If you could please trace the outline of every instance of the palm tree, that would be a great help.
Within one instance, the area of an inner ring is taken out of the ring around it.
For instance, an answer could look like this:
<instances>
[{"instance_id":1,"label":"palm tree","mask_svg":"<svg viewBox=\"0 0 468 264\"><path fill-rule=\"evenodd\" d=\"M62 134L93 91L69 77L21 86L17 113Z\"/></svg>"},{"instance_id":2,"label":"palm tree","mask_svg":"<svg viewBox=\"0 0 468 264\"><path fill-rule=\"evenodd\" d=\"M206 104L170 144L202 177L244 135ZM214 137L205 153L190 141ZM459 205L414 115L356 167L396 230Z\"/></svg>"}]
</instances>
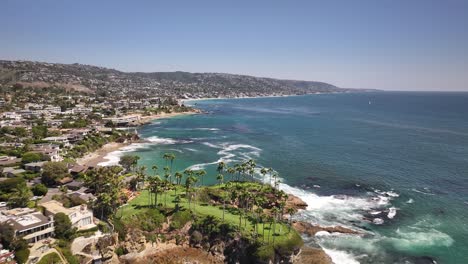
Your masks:
<instances>
[{"instance_id":1,"label":"palm tree","mask_svg":"<svg viewBox=\"0 0 468 264\"><path fill-rule=\"evenodd\" d=\"M203 185L203 179L206 174L206 171L204 170L200 170L196 172L196 174L199 178L200 176L201 181L201 185Z\"/></svg>"},{"instance_id":2,"label":"palm tree","mask_svg":"<svg viewBox=\"0 0 468 264\"><path fill-rule=\"evenodd\" d=\"M145 183L146 173L146 166L140 166L137 170L136 172L137 180L138 183L137 184L143 183L143 187Z\"/></svg>"},{"instance_id":3,"label":"palm tree","mask_svg":"<svg viewBox=\"0 0 468 264\"><path fill-rule=\"evenodd\" d=\"M262 183L264 183L265 177L267 173L267 169L263 167L260 171L260 172L262 175Z\"/></svg>"},{"instance_id":4,"label":"palm tree","mask_svg":"<svg viewBox=\"0 0 468 264\"><path fill-rule=\"evenodd\" d=\"M155 176L157 173L158 169L159 169L157 165L153 165L152 167L152 171L153 169Z\"/></svg>"},{"instance_id":5,"label":"palm tree","mask_svg":"<svg viewBox=\"0 0 468 264\"><path fill-rule=\"evenodd\" d=\"M295 209L291 207L287 209L287 211L289 215L289 231L290 231L292 226L292 222L293 214L295 213Z\"/></svg>"},{"instance_id":6,"label":"palm tree","mask_svg":"<svg viewBox=\"0 0 468 264\"><path fill-rule=\"evenodd\" d=\"M224 223L225 213L225 196L223 191L222 193L221 198L223 201L223 210L222 219ZM218 174L217 177L218 182L221 186L222 185L224 180L224 176L222 174Z\"/></svg>"},{"instance_id":7,"label":"palm tree","mask_svg":"<svg viewBox=\"0 0 468 264\"><path fill-rule=\"evenodd\" d=\"M189 211L191 208L191 197L190 192L189 192L193 185L195 181L195 177L191 175L188 177L187 177L185 182L186 194L189 204Z\"/></svg>"},{"instance_id":8,"label":"palm tree","mask_svg":"<svg viewBox=\"0 0 468 264\"><path fill-rule=\"evenodd\" d=\"M273 169L272 168L268 168L267 170L269 174L270 180L269 181L271 186L272 184L272 177Z\"/></svg>"},{"instance_id":9,"label":"palm tree","mask_svg":"<svg viewBox=\"0 0 468 264\"><path fill-rule=\"evenodd\" d=\"M170 174L172 174L173 163L176 157L175 154L171 153L165 153L163 156L163 157L166 161L166 168L168 164L168 161L170 161Z\"/></svg>"},{"instance_id":10,"label":"palm tree","mask_svg":"<svg viewBox=\"0 0 468 264\"><path fill-rule=\"evenodd\" d=\"M233 179L233 175L234 175L236 171L235 168L231 167L229 167L228 169L227 167L227 172L232 176L230 177L232 182Z\"/></svg>"},{"instance_id":11,"label":"palm tree","mask_svg":"<svg viewBox=\"0 0 468 264\"><path fill-rule=\"evenodd\" d=\"M267 220L269 223L268 239L268 243L270 243L270 237L272 226L272 224L274 220L275 219L271 216L269 216L268 215Z\"/></svg>"},{"instance_id":12,"label":"palm tree","mask_svg":"<svg viewBox=\"0 0 468 264\"><path fill-rule=\"evenodd\" d=\"M273 215L273 244L274 246L275 238L276 226L277 216L279 211L277 207L273 207L271 210L271 211Z\"/></svg>"},{"instance_id":13,"label":"palm tree","mask_svg":"<svg viewBox=\"0 0 468 264\"><path fill-rule=\"evenodd\" d=\"M183 176L184 175L180 172L176 172L174 176L175 176L176 180L176 184L179 185L181 184L181 180Z\"/></svg>"},{"instance_id":14,"label":"palm tree","mask_svg":"<svg viewBox=\"0 0 468 264\"><path fill-rule=\"evenodd\" d=\"M238 174L237 179L235 180L239 181L240 179L240 175L242 171L242 169L241 165L237 164L235 164L234 167L235 170Z\"/></svg>"},{"instance_id":15,"label":"palm tree","mask_svg":"<svg viewBox=\"0 0 468 264\"><path fill-rule=\"evenodd\" d=\"M283 215L284 215L284 210L286 203L284 200L281 200L279 204L279 211L280 215L279 218L278 216L279 220L281 220ZM282 225L280 225L280 231L279 231L281 234L282 230Z\"/></svg>"},{"instance_id":16,"label":"palm tree","mask_svg":"<svg viewBox=\"0 0 468 264\"><path fill-rule=\"evenodd\" d=\"M217 171L218 173L222 174L225 168L226 168L226 164L222 161L221 160L218 164Z\"/></svg>"},{"instance_id":17,"label":"palm tree","mask_svg":"<svg viewBox=\"0 0 468 264\"><path fill-rule=\"evenodd\" d=\"M161 179L159 175L156 175L149 178L149 192L150 194L154 193L155 197L155 199L154 203L156 206L157 208L157 199L158 193L161 188ZM151 196L150 199L151 201ZM150 203L151 205L151 202Z\"/></svg>"},{"instance_id":18,"label":"palm tree","mask_svg":"<svg viewBox=\"0 0 468 264\"><path fill-rule=\"evenodd\" d=\"M177 184L178 186L179 179L181 179L183 175L181 174L183 173L178 172L177 171L174 175L176 179L176 186ZM177 197L177 185L176 187L175 185L174 191L175 189L175 194Z\"/></svg>"},{"instance_id":19,"label":"palm tree","mask_svg":"<svg viewBox=\"0 0 468 264\"><path fill-rule=\"evenodd\" d=\"M256 215L257 223L260 223L261 221L261 214L263 213L263 209L259 207L258 206L255 210ZM258 226L256 226L256 229L258 233Z\"/></svg>"}]
</instances>

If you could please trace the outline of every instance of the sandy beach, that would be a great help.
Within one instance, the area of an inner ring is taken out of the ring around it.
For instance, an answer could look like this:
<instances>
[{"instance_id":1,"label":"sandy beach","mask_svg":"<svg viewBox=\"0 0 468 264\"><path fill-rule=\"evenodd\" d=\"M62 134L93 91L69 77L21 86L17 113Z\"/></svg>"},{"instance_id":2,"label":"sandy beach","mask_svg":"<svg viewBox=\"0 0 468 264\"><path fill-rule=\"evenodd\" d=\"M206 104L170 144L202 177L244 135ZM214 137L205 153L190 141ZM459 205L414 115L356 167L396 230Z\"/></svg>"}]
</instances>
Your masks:
<instances>
[{"instance_id":1,"label":"sandy beach","mask_svg":"<svg viewBox=\"0 0 468 264\"><path fill-rule=\"evenodd\" d=\"M112 142L110 143L104 145L104 146L97 150L91 153L86 154L86 155L81 158L77 159L76 162L81 165L91 166L95 167L98 164L102 162L106 161L105 157L107 154L120 149L121 148L129 145L132 143L122 143Z\"/></svg>"},{"instance_id":2,"label":"sandy beach","mask_svg":"<svg viewBox=\"0 0 468 264\"><path fill-rule=\"evenodd\" d=\"M112 142L106 144L99 149L91 153L89 153L82 157L77 159L76 161L78 164L83 165L95 167L100 163L108 161L106 157L109 153L119 150L125 147L138 142L130 142L122 143ZM188 112L166 113L163 113L155 115L143 116L140 117L140 125L143 125L149 123L154 120L165 118L169 118L178 116L198 114L200 111L197 110Z\"/></svg>"}]
</instances>

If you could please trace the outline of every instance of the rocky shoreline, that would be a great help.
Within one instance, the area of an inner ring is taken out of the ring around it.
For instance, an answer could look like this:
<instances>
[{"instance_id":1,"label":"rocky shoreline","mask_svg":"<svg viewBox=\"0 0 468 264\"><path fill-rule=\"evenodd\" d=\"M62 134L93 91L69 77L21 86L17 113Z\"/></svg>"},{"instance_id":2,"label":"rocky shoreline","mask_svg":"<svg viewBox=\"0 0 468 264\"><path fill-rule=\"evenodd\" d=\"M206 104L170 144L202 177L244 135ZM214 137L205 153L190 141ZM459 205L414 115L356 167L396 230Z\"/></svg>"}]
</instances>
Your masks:
<instances>
[{"instance_id":1,"label":"rocky shoreline","mask_svg":"<svg viewBox=\"0 0 468 264\"><path fill-rule=\"evenodd\" d=\"M227 246L243 248L240 240L234 241L213 241L209 246L190 242L190 235L187 233L191 226L190 222L185 226L179 230L169 231L167 223L165 224L161 231L168 238L165 241L159 240L152 242L146 240L144 234L139 230L131 230L127 235L124 241L118 242L118 238L115 235L111 240L113 243L108 244L106 252L107 259L104 263L208 263L226 263L227 260L223 253ZM318 264L332 264L331 258L319 247L303 246L299 251L292 255L287 257L283 256L283 263ZM323 231L331 233L360 234L359 232L340 226L328 227L324 227L301 221L294 221L292 226L302 235L311 236L315 236L318 232ZM297 210L301 210L307 208L307 204L299 198L293 195L289 195L287 205L288 206ZM117 248L122 248L126 254L119 256L115 253Z\"/></svg>"}]
</instances>

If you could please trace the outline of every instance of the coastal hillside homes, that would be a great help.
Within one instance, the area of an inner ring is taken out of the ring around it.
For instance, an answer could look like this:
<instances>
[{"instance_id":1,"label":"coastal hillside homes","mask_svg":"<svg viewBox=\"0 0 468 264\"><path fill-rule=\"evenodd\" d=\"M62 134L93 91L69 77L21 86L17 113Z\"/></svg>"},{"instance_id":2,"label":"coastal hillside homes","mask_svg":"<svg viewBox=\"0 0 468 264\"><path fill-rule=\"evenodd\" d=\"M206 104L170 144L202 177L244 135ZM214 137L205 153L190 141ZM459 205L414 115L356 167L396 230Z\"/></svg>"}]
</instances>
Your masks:
<instances>
[{"instance_id":1,"label":"coastal hillside homes","mask_svg":"<svg viewBox=\"0 0 468 264\"><path fill-rule=\"evenodd\" d=\"M6 176L7 177L13 178L14 177L19 176L26 172L24 169L15 168L11 167L7 167L3 169L2 174Z\"/></svg>"},{"instance_id":2,"label":"coastal hillside homes","mask_svg":"<svg viewBox=\"0 0 468 264\"><path fill-rule=\"evenodd\" d=\"M63 159L63 158L60 154L60 146L56 144L33 144L35 145L31 145L32 150L31 152L41 153L41 154L45 155L50 158L50 161L55 161L55 162L64 160Z\"/></svg>"},{"instance_id":3,"label":"coastal hillside homes","mask_svg":"<svg viewBox=\"0 0 468 264\"><path fill-rule=\"evenodd\" d=\"M66 147L70 146L70 142L69 141L68 136L51 136L53 137L49 137L43 138L43 141L54 143L57 143L61 144Z\"/></svg>"},{"instance_id":4,"label":"coastal hillside homes","mask_svg":"<svg viewBox=\"0 0 468 264\"><path fill-rule=\"evenodd\" d=\"M130 116L117 117L107 118L103 118L104 121L111 122L113 125L118 126L126 126L133 125L140 120L141 116L139 115L128 115Z\"/></svg>"},{"instance_id":5,"label":"coastal hillside homes","mask_svg":"<svg viewBox=\"0 0 468 264\"><path fill-rule=\"evenodd\" d=\"M53 216L58 213L64 213L69 217L73 227L77 228L79 230L83 230L95 227L93 219L93 214L91 210L87 208L86 204L81 205L69 208L65 208L61 203L55 200L53 200L40 204L45 208L44 212L46 216Z\"/></svg>"},{"instance_id":6,"label":"coastal hillside homes","mask_svg":"<svg viewBox=\"0 0 468 264\"><path fill-rule=\"evenodd\" d=\"M52 217L46 217L41 213L29 208L16 208L14 209L1 211L0 216L0 222L5 222L11 225L15 231L15 237L22 237L29 243L34 243L40 240L53 236L54 232L54 222Z\"/></svg>"},{"instance_id":7,"label":"coastal hillside homes","mask_svg":"<svg viewBox=\"0 0 468 264\"><path fill-rule=\"evenodd\" d=\"M43 167L46 162L44 161L40 161L42 162L33 162L25 164L24 165L24 169L28 171L35 172L41 172Z\"/></svg>"},{"instance_id":8,"label":"coastal hillside homes","mask_svg":"<svg viewBox=\"0 0 468 264\"><path fill-rule=\"evenodd\" d=\"M77 105L72 109L72 113L75 114L88 114L92 112L94 110L90 107L86 107L82 105Z\"/></svg>"},{"instance_id":9,"label":"coastal hillside homes","mask_svg":"<svg viewBox=\"0 0 468 264\"><path fill-rule=\"evenodd\" d=\"M0 166L4 167L7 166L12 166L21 162L22 159L20 158L9 156L0 156Z\"/></svg>"},{"instance_id":10,"label":"coastal hillside homes","mask_svg":"<svg viewBox=\"0 0 468 264\"><path fill-rule=\"evenodd\" d=\"M20 121L22 120L22 116L18 113L14 112L5 112L1 114L2 119L7 119L11 120Z\"/></svg>"}]
</instances>

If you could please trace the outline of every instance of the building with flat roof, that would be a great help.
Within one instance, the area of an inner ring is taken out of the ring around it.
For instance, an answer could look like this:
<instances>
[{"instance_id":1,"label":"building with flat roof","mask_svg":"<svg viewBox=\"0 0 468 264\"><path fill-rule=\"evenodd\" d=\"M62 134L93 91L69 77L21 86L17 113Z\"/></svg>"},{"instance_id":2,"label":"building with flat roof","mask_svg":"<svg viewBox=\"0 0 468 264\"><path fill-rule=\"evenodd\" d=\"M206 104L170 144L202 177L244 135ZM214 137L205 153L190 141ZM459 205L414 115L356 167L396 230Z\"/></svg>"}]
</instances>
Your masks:
<instances>
[{"instance_id":1,"label":"building with flat roof","mask_svg":"<svg viewBox=\"0 0 468 264\"><path fill-rule=\"evenodd\" d=\"M64 213L69 217L73 227L75 227L79 230L83 230L95 227L96 225L94 224L92 211L87 208L86 204L81 205L69 208L65 208L61 203L55 200L52 200L41 204L45 209L45 215L49 216L53 216L58 213Z\"/></svg>"},{"instance_id":2,"label":"building with flat roof","mask_svg":"<svg viewBox=\"0 0 468 264\"><path fill-rule=\"evenodd\" d=\"M41 213L29 208L14 208L16 209L1 211L0 222L5 222L12 226L15 231L15 237L21 237L29 243L34 243L39 240L44 239L50 237L54 235L54 222L53 217L47 217L42 214Z\"/></svg>"}]
</instances>

